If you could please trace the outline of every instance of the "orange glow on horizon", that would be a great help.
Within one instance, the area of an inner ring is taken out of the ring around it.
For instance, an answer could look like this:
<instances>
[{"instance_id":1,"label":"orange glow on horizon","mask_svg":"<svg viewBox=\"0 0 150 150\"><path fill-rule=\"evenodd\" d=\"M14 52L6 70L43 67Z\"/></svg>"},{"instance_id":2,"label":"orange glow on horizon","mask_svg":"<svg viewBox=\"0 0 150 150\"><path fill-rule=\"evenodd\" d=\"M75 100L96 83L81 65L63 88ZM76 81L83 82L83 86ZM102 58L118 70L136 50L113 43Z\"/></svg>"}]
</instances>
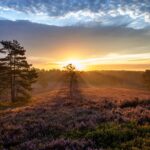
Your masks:
<instances>
[{"instance_id":1,"label":"orange glow on horizon","mask_svg":"<svg viewBox=\"0 0 150 150\"><path fill-rule=\"evenodd\" d=\"M94 57L86 57L88 56L83 57L83 55L78 53L74 53L70 54L68 53L64 55L62 55L62 58L58 59L59 58L53 59L52 59L48 57L30 57L30 60L33 65L38 68L43 69L49 70L50 69L59 69L63 70L63 66L64 67L69 64L73 64L76 68L77 70L81 71L100 70L141 70L150 69L150 53L132 54L126 54L122 55L118 54L109 54L105 56Z\"/></svg>"},{"instance_id":2,"label":"orange glow on horizon","mask_svg":"<svg viewBox=\"0 0 150 150\"><path fill-rule=\"evenodd\" d=\"M69 64L73 64L71 65L75 66L76 69L80 71L86 70L86 66L81 63L80 60L78 60L72 59L67 61L61 62L60 63L60 68L62 69Z\"/></svg>"}]
</instances>

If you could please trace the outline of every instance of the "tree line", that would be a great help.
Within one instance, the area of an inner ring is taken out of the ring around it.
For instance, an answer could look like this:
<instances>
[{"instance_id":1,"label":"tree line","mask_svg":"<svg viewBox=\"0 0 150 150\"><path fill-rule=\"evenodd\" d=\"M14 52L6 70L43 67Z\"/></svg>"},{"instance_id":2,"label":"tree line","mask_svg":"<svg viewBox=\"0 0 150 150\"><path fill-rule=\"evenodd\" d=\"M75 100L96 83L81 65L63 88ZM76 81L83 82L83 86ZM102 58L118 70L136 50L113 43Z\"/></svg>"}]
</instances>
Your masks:
<instances>
[{"instance_id":1,"label":"tree line","mask_svg":"<svg viewBox=\"0 0 150 150\"><path fill-rule=\"evenodd\" d=\"M18 41L14 40L12 41L0 41L1 46L0 51L0 94L2 94L7 91L7 92L10 96L11 101L14 102L20 100L26 100L30 98L31 97L30 92L32 88L32 85L36 80L38 76L37 72L36 72L35 68L31 67L33 66L27 62L27 59L25 55L26 51L20 44Z\"/></svg>"},{"instance_id":2,"label":"tree line","mask_svg":"<svg viewBox=\"0 0 150 150\"><path fill-rule=\"evenodd\" d=\"M60 78L62 81L61 75L65 74L64 73L64 72L60 73L60 70L50 71L49 72L36 70L36 69L32 67L32 65L27 62L27 59L25 55L26 51L20 44L18 41L14 40L12 41L0 41L0 91L0 95L6 93L10 96L10 100L13 102L20 100L26 100L30 98L31 96L32 84L36 82L37 78L42 84L47 85L48 83L49 78L53 77L51 78L53 79L49 81L57 80ZM70 93L70 97L72 97L73 89L74 82L76 82L76 68L72 64L68 64L64 69L68 73L67 77L69 85ZM146 70L143 74L142 78L146 86L150 89L150 70ZM53 76L52 74L51 72L53 72ZM84 73L82 74L86 74L88 73ZM39 73L39 77L38 79L38 75ZM57 77L59 73L59 77ZM46 79L45 76L42 75L46 75ZM100 80L100 76L99 79L97 80ZM51 74L52 76L49 75ZM94 77L95 79L95 74ZM40 79L41 76L41 81Z\"/></svg>"},{"instance_id":3,"label":"tree line","mask_svg":"<svg viewBox=\"0 0 150 150\"><path fill-rule=\"evenodd\" d=\"M145 84L148 89L150 90L150 70L146 70L143 75L144 81Z\"/></svg>"}]
</instances>

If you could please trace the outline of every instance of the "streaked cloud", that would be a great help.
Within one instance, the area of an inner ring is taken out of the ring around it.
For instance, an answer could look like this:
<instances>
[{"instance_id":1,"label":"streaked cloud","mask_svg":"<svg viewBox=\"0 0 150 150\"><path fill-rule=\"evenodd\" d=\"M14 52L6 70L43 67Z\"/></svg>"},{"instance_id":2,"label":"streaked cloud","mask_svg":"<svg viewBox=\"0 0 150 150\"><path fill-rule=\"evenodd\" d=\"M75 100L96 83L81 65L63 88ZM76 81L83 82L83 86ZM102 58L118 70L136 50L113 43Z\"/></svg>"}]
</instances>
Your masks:
<instances>
[{"instance_id":1,"label":"streaked cloud","mask_svg":"<svg viewBox=\"0 0 150 150\"><path fill-rule=\"evenodd\" d=\"M150 53L146 53L134 54L116 54L111 53L105 56L96 58L92 58L80 61L82 62L80 63L95 64L137 64L137 62L140 64L145 64L150 63Z\"/></svg>"},{"instance_id":2,"label":"streaked cloud","mask_svg":"<svg viewBox=\"0 0 150 150\"><path fill-rule=\"evenodd\" d=\"M93 26L89 28L89 27L74 26L68 27L60 27L43 25L24 21L0 21L0 34L1 32L0 40L11 40L15 39L19 41L28 51L28 56L51 58L61 59L65 58L75 57L83 59L90 57L105 56L110 53L123 54L127 54L148 53L150 50L150 44L149 40L150 36L149 29L143 29L137 30L130 28L125 28L121 26L115 27L97 27Z\"/></svg>"},{"instance_id":3,"label":"streaked cloud","mask_svg":"<svg viewBox=\"0 0 150 150\"><path fill-rule=\"evenodd\" d=\"M97 64L136 64L138 62L140 64L145 64L150 63L150 53L146 53L134 54L116 54L111 53L102 57L92 58L80 60L77 61L80 63L89 65L90 64L94 65ZM65 62L56 62L59 64L63 63Z\"/></svg>"},{"instance_id":4,"label":"streaked cloud","mask_svg":"<svg viewBox=\"0 0 150 150\"><path fill-rule=\"evenodd\" d=\"M89 70L93 70L97 68L104 70L113 70L118 69L120 70L122 66L122 69L133 70L139 70L137 69L144 70L150 68L150 53L129 54L116 54L110 53L110 54L103 56L93 58L81 59L72 59L64 61L60 61L51 59L44 57L29 57L28 60L34 64L36 64L35 66L39 68L44 68L48 69L52 68L63 69L64 66L70 63L77 65L83 66L83 69Z\"/></svg>"}]
</instances>

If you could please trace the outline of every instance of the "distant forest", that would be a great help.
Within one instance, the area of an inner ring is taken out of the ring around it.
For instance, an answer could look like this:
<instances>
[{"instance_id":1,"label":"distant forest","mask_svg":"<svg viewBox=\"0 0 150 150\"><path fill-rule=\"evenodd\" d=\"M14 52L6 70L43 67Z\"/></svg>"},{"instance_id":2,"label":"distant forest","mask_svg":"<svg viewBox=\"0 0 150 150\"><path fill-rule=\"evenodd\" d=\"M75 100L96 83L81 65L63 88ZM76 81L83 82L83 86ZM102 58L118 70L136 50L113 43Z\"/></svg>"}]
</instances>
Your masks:
<instances>
[{"instance_id":1,"label":"distant forest","mask_svg":"<svg viewBox=\"0 0 150 150\"><path fill-rule=\"evenodd\" d=\"M78 81L77 83L80 84L80 87L89 87L93 86L98 87L116 87L140 89L150 89L150 70L146 70L145 72L137 71L77 71L72 64L68 64L73 70L69 73L73 74L69 76L67 74L70 68L67 68L63 70L45 70L35 69L32 65L28 63L25 54L26 50L17 41L1 41L0 43L2 47L0 50L0 99L11 99L12 102L26 100L32 98L32 92L38 92L43 90L48 89L48 90L57 88L61 86L66 85L66 83L71 83L72 86L73 75L75 72L75 76ZM72 79L70 78L72 75Z\"/></svg>"},{"instance_id":2,"label":"distant forest","mask_svg":"<svg viewBox=\"0 0 150 150\"><path fill-rule=\"evenodd\" d=\"M138 71L77 71L76 73L78 77L79 84L80 82L80 86L87 86L110 87L117 87L128 88L143 89L147 89L149 88L150 78L150 71L148 70L144 71L146 72ZM47 70L49 71L43 70L39 70L37 71L39 76L36 85L40 88L53 88L59 83L67 80L65 74L66 73L65 71L57 70Z\"/></svg>"}]
</instances>

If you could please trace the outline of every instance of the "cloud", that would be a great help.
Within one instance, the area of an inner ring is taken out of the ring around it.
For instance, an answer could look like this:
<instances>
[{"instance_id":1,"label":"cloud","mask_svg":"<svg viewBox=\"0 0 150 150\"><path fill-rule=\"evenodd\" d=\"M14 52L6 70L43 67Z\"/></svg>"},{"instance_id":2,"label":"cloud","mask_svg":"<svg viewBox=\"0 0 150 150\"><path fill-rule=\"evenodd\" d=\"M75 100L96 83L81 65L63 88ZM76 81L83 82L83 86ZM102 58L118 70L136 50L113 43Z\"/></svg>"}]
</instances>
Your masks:
<instances>
[{"instance_id":1,"label":"cloud","mask_svg":"<svg viewBox=\"0 0 150 150\"><path fill-rule=\"evenodd\" d=\"M150 53L146 53L130 54L125 54L109 53L111 54L107 54L106 56L96 58L92 58L79 61L81 62L79 63L94 64L137 64L137 62L140 64L148 64L148 63L150 59Z\"/></svg>"},{"instance_id":2,"label":"cloud","mask_svg":"<svg viewBox=\"0 0 150 150\"><path fill-rule=\"evenodd\" d=\"M30 56L27 58L30 63L35 65L34 66L34 67L41 68L49 69L52 68L60 68L60 66L54 59L45 57L41 57L35 56L37 57L33 56Z\"/></svg>"},{"instance_id":3,"label":"cloud","mask_svg":"<svg viewBox=\"0 0 150 150\"><path fill-rule=\"evenodd\" d=\"M124 28L124 26L115 26L111 27L107 26L98 26L86 27L80 26L60 27L45 25L34 23L27 21L18 21L0 20L0 34L1 32L0 40L18 40L27 50L27 57L32 64L36 67L43 68L58 68L60 64L58 61L62 61L71 59L73 60L77 60L84 65L85 64L93 65L102 64L107 64L111 63L115 65L116 64L132 64L132 67L136 68L135 65L142 64L141 69L143 65L147 68L147 64L150 64L150 41L149 43L150 34L149 29L141 29L137 30L130 28Z\"/></svg>"},{"instance_id":4,"label":"cloud","mask_svg":"<svg viewBox=\"0 0 150 150\"><path fill-rule=\"evenodd\" d=\"M39 68L43 68L43 67L47 69L53 68L57 68L59 69L70 63L81 64L79 65L84 66L84 68L92 70L96 68L98 69L102 69L102 68L107 70L107 69L109 70L113 68L123 69L122 68L122 67L128 69L135 69L144 70L148 68L150 68L149 63L150 57L150 53L146 53L130 54L123 54L111 53L104 56L97 57L93 58L82 59L65 61L59 61L47 58L48 57L29 57L28 59L31 63L35 64L35 66ZM96 67L93 67L94 66ZM92 67L94 68L91 68Z\"/></svg>"},{"instance_id":5,"label":"cloud","mask_svg":"<svg viewBox=\"0 0 150 150\"><path fill-rule=\"evenodd\" d=\"M64 26L81 25L88 26L93 25L100 26L119 26L123 25L130 28L138 29L150 27L150 1L148 0L138 1L140 0L128 0L126 1L118 0L64 0L22 0L0 0L0 17L6 18L10 20L28 20L32 22L40 23L49 25Z\"/></svg>"},{"instance_id":6,"label":"cloud","mask_svg":"<svg viewBox=\"0 0 150 150\"><path fill-rule=\"evenodd\" d=\"M57 53L61 56L73 53L78 53L82 56L91 55L104 55L111 52L114 53L132 53L148 52L150 49L150 44L149 40L150 36L149 29L141 29L137 30L130 28L124 28L124 26L112 27L107 26L89 27L78 26L64 27L60 27L38 24L25 21L8 21L0 21L0 34L1 32L0 40L11 40L15 39L20 41L28 49L32 51L28 55L42 57L48 56L46 57L58 57Z\"/></svg>"}]
</instances>

